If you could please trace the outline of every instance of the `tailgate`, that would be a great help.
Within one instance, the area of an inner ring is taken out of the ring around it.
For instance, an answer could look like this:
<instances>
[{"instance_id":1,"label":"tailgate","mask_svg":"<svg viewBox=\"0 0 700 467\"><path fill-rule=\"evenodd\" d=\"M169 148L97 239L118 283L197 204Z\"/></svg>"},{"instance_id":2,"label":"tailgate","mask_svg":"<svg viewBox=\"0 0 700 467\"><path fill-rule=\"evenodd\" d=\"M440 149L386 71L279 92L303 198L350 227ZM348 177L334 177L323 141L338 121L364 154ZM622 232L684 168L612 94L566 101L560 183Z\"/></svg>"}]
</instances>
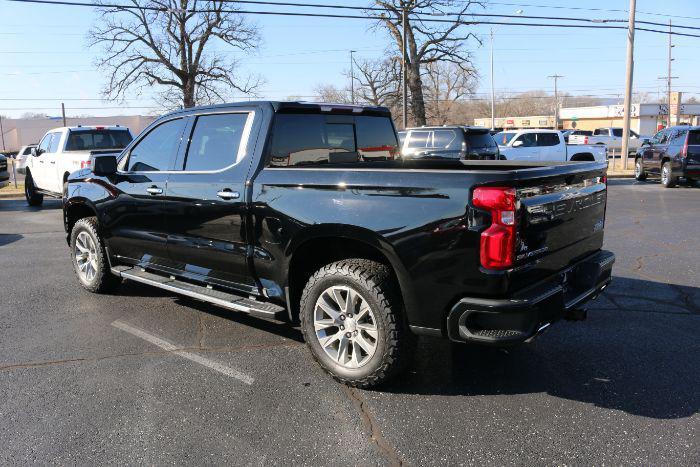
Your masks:
<instances>
[{"instance_id":1,"label":"tailgate","mask_svg":"<svg viewBox=\"0 0 700 467\"><path fill-rule=\"evenodd\" d=\"M515 268L511 276L511 286L516 289L555 273L595 252L602 248L607 196L607 187L605 179L605 169L598 165L599 168L566 176L557 176L529 182L529 186L517 187L517 195L520 203L518 211L518 233L515 250Z\"/></svg>"},{"instance_id":2,"label":"tailgate","mask_svg":"<svg viewBox=\"0 0 700 467\"><path fill-rule=\"evenodd\" d=\"M577 144L575 145L583 144L587 144L587 137L584 135L571 135L570 134L568 143L571 144Z\"/></svg>"}]
</instances>

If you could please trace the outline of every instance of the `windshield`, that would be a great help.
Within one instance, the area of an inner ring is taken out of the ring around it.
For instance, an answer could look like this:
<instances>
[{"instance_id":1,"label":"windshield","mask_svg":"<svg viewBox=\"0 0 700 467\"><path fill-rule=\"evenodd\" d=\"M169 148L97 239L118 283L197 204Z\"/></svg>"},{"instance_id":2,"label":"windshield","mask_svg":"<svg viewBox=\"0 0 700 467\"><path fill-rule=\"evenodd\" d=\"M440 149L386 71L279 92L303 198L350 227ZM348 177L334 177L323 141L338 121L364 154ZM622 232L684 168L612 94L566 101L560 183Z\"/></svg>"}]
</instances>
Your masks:
<instances>
[{"instance_id":1,"label":"windshield","mask_svg":"<svg viewBox=\"0 0 700 467\"><path fill-rule=\"evenodd\" d=\"M66 144L65 151L83 151L107 149L121 149L127 146L132 139L131 134L126 130L113 130L107 129L103 130L93 129L87 129L85 130L71 130Z\"/></svg>"},{"instance_id":2,"label":"windshield","mask_svg":"<svg viewBox=\"0 0 700 467\"><path fill-rule=\"evenodd\" d=\"M494 135L494 138L496 142L499 146L504 146L508 145L508 144L516 134L515 132L501 132Z\"/></svg>"}]
</instances>

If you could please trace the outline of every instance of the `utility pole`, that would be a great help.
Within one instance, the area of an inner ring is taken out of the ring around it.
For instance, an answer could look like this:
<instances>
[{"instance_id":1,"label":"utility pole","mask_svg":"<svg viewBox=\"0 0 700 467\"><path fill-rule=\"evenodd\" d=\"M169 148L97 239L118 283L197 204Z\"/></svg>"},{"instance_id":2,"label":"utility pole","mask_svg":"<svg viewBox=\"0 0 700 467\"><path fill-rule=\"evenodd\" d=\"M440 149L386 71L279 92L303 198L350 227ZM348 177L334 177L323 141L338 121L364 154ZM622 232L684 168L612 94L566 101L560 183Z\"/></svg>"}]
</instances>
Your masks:
<instances>
[{"instance_id":1,"label":"utility pole","mask_svg":"<svg viewBox=\"0 0 700 467\"><path fill-rule=\"evenodd\" d=\"M668 47L668 53L667 76L658 78L666 81L667 89L667 120L666 125L667 127L671 126L671 118L672 114L671 109L672 79L679 77L672 75L672 61L674 61L672 54L672 50L674 46L672 42L672 22L673 21L669 20Z\"/></svg>"},{"instance_id":2,"label":"utility pole","mask_svg":"<svg viewBox=\"0 0 700 467\"><path fill-rule=\"evenodd\" d=\"M402 90L403 112L403 128L406 129L408 125L407 96L407 61L406 59L407 49L406 45L407 41L406 37L407 33L407 9L404 7L402 11L402 25L403 29L402 42Z\"/></svg>"},{"instance_id":3,"label":"utility pole","mask_svg":"<svg viewBox=\"0 0 700 467\"><path fill-rule=\"evenodd\" d=\"M494 130L495 128L495 99L494 76L494 31L491 27L490 34L490 54L491 76L491 129Z\"/></svg>"},{"instance_id":4,"label":"utility pole","mask_svg":"<svg viewBox=\"0 0 700 467\"><path fill-rule=\"evenodd\" d=\"M353 57L353 53L357 51L354 50L350 50L350 63L351 85L351 103L355 105L354 88L354 69L353 65L354 61Z\"/></svg>"},{"instance_id":5,"label":"utility pole","mask_svg":"<svg viewBox=\"0 0 700 467\"><path fill-rule=\"evenodd\" d=\"M628 26L626 66L626 79L625 96L623 109L623 124L622 153L623 169L627 169L629 146L630 122L632 91L633 84L634 52L635 19L636 5L636 0L630 0ZM615 160L613 157L613 168Z\"/></svg>"},{"instance_id":6,"label":"utility pole","mask_svg":"<svg viewBox=\"0 0 700 467\"><path fill-rule=\"evenodd\" d=\"M565 77L561 75L555 74L547 77L554 79L554 104L555 130L559 130L559 120L558 97L558 79Z\"/></svg>"},{"instance_id":7,"label":"utility pole","mask_svg":"<svg viewBox=\"0 0 700 467\"><path fill-rule=\"evenodd\" d=\"M68 126L66 124L65 107L64 103L61 103L62 115L63 128L64 127Z\"/></svg>"},{"instance_id":8,"label":"utility pole","mask_svg":"<svg viewBox=\"0 0 700 467\"><path fill-rule=\"evenodd\" d=\"M6 150L5 143L3 126L2 125L2 118L3 118L0 114L0 136L2 140L2 143L3 151Z\"/></svg>"}]
</instances>

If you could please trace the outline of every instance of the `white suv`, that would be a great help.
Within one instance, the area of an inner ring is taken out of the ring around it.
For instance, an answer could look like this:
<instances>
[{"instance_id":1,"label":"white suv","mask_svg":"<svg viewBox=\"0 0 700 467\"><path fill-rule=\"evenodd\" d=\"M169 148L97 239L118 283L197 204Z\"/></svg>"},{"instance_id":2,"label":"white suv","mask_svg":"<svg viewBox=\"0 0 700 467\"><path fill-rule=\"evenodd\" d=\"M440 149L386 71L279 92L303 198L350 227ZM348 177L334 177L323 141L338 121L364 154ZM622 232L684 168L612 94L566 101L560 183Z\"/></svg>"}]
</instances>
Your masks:
<instances>
[{"instance_id":1,"label":"white suv","mask_svg":"<svg viewBox=\"0 0 700 467\"><path fill-rule=\"evenodd\" d=\"M66 181L70 173L90 165L90 159L93 154L99 153L120 152L133 138L128 128L117 126L78 126L52 129L44 135L37 148L33 148L26 162L25 195L29 206L36 206L42 204L44 195L55 197L65 197Z\"/></svg>"}]
</instances>

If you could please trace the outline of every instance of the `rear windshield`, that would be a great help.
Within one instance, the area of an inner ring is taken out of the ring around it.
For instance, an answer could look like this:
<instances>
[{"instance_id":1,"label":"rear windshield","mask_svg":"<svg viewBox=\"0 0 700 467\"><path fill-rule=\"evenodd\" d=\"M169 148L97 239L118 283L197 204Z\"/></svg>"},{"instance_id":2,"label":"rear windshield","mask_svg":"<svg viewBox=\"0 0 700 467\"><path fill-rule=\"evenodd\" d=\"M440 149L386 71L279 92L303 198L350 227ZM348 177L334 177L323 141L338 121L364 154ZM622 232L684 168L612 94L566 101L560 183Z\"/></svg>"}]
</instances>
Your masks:
<instances>
[{"instance_id":1,"label":"rear windshield","mask_svg":"<svg viewBox=\"0 0 700 467\"><path fill-rule=\"evenodd\" d=\"M130 133L126 130L116 130L108 129L102 130L71 130L66 144L65 151L81 151L107 149L121 149L127 146L132 139Z\"/></svg>"},{"instance_id":2,"label":"rear windshield","mask_svg":"<svg viewBox=\"0 0 700 467\"><path fill-rule=\"evenodd\" d=\"M494 148L497 146L493 136L487 132L482 133L467 133L466 137L467 143L470 148Z\"/></svg>"},{"instance_id":3,"label":"rear windshield","mask_svg":"<svg viewBox=\"0 0 700 467\"><path fill-rule=\"evenodd\" d=\"M389 117L369 116L290 114L277 114L275 118L272 139L268 156L268 165L274 167L299 166L315 166L320 165L383 161L394 159L398 153L398 140L392 123Z\"/></svg>"},{"instance_id":4,"label":"rear windshield","mask_svg":"<svg viewBox=\"0 0 700 467\"><path fill-rule=\"evenodd\" d=\"M690 131L688 134L688 145L700 145L700 131Z\"/></svg>"},{"instance_id":5,"label":"rear windshield","mask_svg":"<svg viewBox=\"0 0 700 467\"><path fill-rule=\"evenodd\" d=\"M502 133L498 133L493 137L498 145L502 146L506 146L512 139L516 134L515 132L500 132Z\"/></svg>"}]
</instances>

